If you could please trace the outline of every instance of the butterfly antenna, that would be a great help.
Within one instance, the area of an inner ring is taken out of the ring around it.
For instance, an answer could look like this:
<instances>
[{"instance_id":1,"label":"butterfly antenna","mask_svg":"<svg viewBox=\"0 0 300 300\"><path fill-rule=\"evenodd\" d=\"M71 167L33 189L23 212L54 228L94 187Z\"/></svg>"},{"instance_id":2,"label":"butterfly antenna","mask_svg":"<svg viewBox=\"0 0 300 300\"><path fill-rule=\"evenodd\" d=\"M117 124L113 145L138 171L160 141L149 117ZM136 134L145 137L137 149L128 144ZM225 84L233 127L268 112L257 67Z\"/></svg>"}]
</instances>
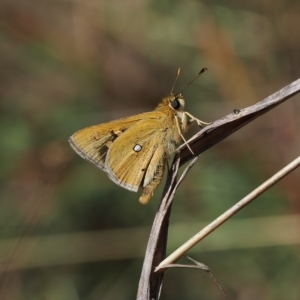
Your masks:
<instances>
[{"instance_id":1,"label":"butterfly antenna","mask_svg":"<svg viewBox=\"0 0 300 300\"><path fill-rule=\"evenodd\" d=\"M177 93L175 94L178 95L184 90L191 84L201 75L206 71L209 69L206 68L202 68L204 69L201 69L199 73L187 84Z\"/></svg>"},{"instance_id":2,"label":"butterfly antenna","mask_svg":"<svg viewBox=\"0 0 300 300\"><path fill-rule=\"evenodd\" d=\"M174 81L173 84L170 94L174 93L173 92L173 90L175 86L175 84L181 72L181 68L178 68L176 76Z\"/></svg>"}]
</instances>

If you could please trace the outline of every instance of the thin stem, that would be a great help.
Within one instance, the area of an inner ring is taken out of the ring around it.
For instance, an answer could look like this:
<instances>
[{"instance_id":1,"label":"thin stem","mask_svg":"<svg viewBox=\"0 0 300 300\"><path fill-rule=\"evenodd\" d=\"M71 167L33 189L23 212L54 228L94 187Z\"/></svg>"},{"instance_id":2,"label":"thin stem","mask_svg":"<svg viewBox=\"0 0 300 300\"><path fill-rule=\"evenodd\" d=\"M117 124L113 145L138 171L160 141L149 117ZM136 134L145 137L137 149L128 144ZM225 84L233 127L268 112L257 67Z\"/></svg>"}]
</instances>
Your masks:
<instances>
[{"instance_id":1,"label":"thin stem","mask_svg":"<svg viewBox=\"0 0 300 300\"><path fill-rule=\"evenodd\" d=\"M270 178L257 188L220 216L199 232L180 247L159 264L155 270L156 272L161 271L171 264L175 262L189 250L195 245L216 229L226 221L234 215L244 207L250 203L260 195L270 188L279 181L295 169L300 166L300 156L297 158Z\"/></svg>"}]
</instances>

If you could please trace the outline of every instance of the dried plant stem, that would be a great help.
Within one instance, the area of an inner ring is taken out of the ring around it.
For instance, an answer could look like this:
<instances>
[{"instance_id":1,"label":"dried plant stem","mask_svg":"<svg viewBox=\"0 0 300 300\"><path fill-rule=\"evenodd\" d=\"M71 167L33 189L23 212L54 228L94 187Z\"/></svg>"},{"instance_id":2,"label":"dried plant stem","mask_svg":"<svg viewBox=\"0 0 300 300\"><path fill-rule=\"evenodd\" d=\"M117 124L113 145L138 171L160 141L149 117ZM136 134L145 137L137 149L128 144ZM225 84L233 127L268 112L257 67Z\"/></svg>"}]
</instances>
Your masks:
<instances>
[{"instance_id":1,"label":"dried plant stem","mask_svg":"<svg viewBox=\"0 0 300 300\"><path fill-rule=\"evenodd\" d=\"M171 264L175 262L194 246L221 225L244 207L250 203L260 195L270 188L279 181L295 169L300 166L300 156L293 161L270 178L257 188L220 216L203 229L190 239L161 262L155 270L156 272L161 271L166 268Z\"/></svg>"},{"instance_id":2,"label":"dried plant stem","mask_svg":"<svg viewBox=\"0 0 300 300\"><path fill-rule=\"evenodd\" d=\"M169 205L171 205L173 199L177 190L177 189L181 183L187 175L188 173L198 160L199 158L199 156L197 156L191 161L185 169L177 182L174 187L170 195L168 195L169 201L167 203L167 207L166 207L167 209ZM178 158L179 162L180 164L180 158ZM177 170L178 172L178 169Z\"/></svg>"}]
</instances>

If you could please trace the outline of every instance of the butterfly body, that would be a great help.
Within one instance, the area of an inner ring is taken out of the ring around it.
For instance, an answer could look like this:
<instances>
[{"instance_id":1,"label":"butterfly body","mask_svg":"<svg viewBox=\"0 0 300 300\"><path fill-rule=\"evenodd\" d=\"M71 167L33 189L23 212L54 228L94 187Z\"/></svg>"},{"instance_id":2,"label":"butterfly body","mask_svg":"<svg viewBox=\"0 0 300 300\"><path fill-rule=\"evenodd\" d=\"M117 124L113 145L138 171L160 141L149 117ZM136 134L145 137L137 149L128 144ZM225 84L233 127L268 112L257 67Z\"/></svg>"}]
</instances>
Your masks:
<instances>
[{"instance_id":1,"label":"butterfly body","mask_svg":"<svg viewBox=\"0 0 300 300\"><path fill-rule=\"evenodd\" d=\"M89 127L78 131L71 136L69 141L75 152L107 173L110 179L122 187L131 191L137 192L139 188L143 188L139 201L145 205L149 201L162 179L168 157L174 152L181 141L185 141L183 135L187 131L189 126L192 122L196 122L201 126L205 123L195 118L184 110L185 102L181 94L175 95L172 94L164 98L154 111L140 114L133 116Z\"/></svg>"}]
</instances>

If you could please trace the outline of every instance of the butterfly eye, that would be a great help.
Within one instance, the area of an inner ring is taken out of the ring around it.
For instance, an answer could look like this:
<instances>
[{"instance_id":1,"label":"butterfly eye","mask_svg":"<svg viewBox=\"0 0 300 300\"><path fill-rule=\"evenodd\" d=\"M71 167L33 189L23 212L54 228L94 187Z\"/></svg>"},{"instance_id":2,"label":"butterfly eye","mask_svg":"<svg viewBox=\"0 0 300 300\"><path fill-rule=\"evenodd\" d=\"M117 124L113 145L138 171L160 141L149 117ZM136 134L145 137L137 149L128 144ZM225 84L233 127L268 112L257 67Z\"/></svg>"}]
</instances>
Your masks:
<instances>
[{"instance_id":1,"label":"butterfly eye","mask_svg":"<svg viewBox=\"0 0 300 300\"><path fill-rule=\"evenodd\" d=\"M172 102L171 100L171 104L170 102L172 108L176 110L179 109L181 105L178 99L176 97Z\"/></svg>"}]
</instances>

